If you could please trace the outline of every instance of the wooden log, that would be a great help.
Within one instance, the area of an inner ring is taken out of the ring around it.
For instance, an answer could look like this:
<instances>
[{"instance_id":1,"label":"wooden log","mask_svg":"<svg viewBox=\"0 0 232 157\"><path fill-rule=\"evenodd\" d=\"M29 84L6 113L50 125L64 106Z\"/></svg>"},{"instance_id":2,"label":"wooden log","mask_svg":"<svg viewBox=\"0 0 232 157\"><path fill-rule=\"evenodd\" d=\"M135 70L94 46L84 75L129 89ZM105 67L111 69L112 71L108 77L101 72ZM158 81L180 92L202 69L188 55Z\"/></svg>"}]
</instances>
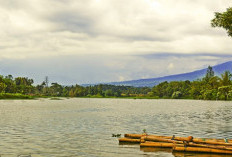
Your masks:
<instances>
[{"instance_id":1,"label":"wooden log","mask_svg":"<svg viewBox=\"0 0 232 157\"><path fill-rule=\"evenodd\" d=\"M177 137L173 138L174 140L183 141L191 142L193 139L193 137L191 136L187 136L189 137Z\"/></svg>"},{"instance_id":2,"label":"wooden log","mask_svg":"<svg viewBox=\"0 0 232 157\"><path fill-rule=\"evenodd\" d=\"M146 142L144 143L140 143L140 147L152 147L167 148L171 148L175 145L177 144L169 143L153 142Z\"/></svg>"},{"instance_id":3,"label":"wooden log","mask_svg":"<svg viewBox=\"0 0 232 157\"><path fill-rule=\"evenodd\" d=\"M183 144L183 141L177 141L169 139L160 138L151 136L144 136L146 137L141 137L141 142L149 141L158 142L174 143L178 143Z\"/></svg>"},{"instance_id":4,"label":"wooden log","mask_svg":"<svg viewBox=\"0 0 232 157\"><path fill-rule=\"evenodd\" d=\"M124 137L131 138L140 139L140 138L145 136L154 137L161 138L170 139L173 137L171 136L164 136L154 135L140 134L124 134Z\"/></svg>"},{"instance_id":5,"label":"wooden log","mask_svg":"<svg viewBox=\"0 0 232 157\"><path fill-rule=\"evenodd\" d=\"M136 139L126 138L119 138L119 142L123 142L132 143L140 143L140 139Z\"/></svg>"},{"instance_id":6,"label":"wooden log","mask_svg":"<svg viewBox=\"0 0 232 157\"><path fill-rule=\"evenodd\" d=\"M228 140L228 143L225 143L223 139L216 139L204 138L206 139L198 138L193 138L192 136L186 137L177 137L171 138L174 140L164 140L166 139L170 139L170 136L167 136L163 138L162 136L158 136L148 135L150 136L145 136L141 138L142 140L147 141L152 141L169 142L174 142L175 140L180 141L192 142L197 143L206 144L217 145L232 146L231 140ZM177 141L176 143L178 143Z\"/></svg>"},{"instance_id":7,"label":"wooden log","mask_svg":"<svg viewBox=\"0 0 232 157\"><path fill-rule=\"evenodd\" d=\"M135 138L135 139L139 139L143 136L146 136L142 134L124 134L124 137Z\"/></svg>"},{"instance_id":8,"label":"wooden log","mask_svg":"<svg viewBox=\"0 0 232 157\"><path fill-rule=\"evenodd\" d=\"M193 138L192 136L186 137L175 137L173 138L173 136L161 136L155 135L139 134L125 134L124 136L129 138L140 139L141 137L152 138L152 137L157 138L168 139L172 139L179 141L186 141L191 142L191 141L195 143L209 144L222 145L228 146L232 146L232 140L228 140L228 143L225 143L224 139L220 139L204 138ZM142 138L141 142L144 142Z\"/></svg>"},{"instance_id":9,"label":"wooden log","mask_svg":"<svg viewBox=\"0 0 232 157\"><path fill-rule=\"evenodd\" d=\"M203 138L196 138L192 140L194 141L192 142L197 142L195 143L199 142L203 142L207 141L214 142L218 142L225 143L225 140L223 139L209 139L205 138L207 139ZM228 140L228 143L232 143L232 140Z\"/></svg>"},{"instance_id":10,"label":"wooden log","mask_svg":"<svg viewBox=\"0 0 232 157\"><path fill-rule=\"evenodd\" d=\"M220 143L219 144L219 145L215 145L215 143L215 142L209 141L205 141L205 144L198 144L190 142L191 143L185 143L189 146L200 147L210 148L221 149L228 150L232 150L232 147L227 147L230 146L230 144L222 143L224 144ZM150 136L143 136L145 137L141 137L141 143L145 143L143 142L148 141L159 142L172 143L183 144L183 141L177 141L168 139L164 139ZM214 145L209 145L209 143L212 144L214 144ZM218 144L218 142L216 142L216 143Z\"/></svg>"},{"instance_id":11,"label":"wooden log","mask_svg":"<svg viewBox=\"0 0 232 157\"><path fill-rule=\"evenodd\" d=\"M205 144L218 145L228 146L232 146L232 143L218 142L214 140L208 140L204 141L196 139L192 139L194 140L192 142L196 143Z\"/></svg>"},{"instance_id":12,"label":"wooden log","mask_svg":"<svg viewBox=\"0 0 232 157\"><path fill-rule=\"evenodd\" d=\"M173 151L172 154L174 157L228 157L232 155L229 154L224 154L210 153L201 153L187 152Z\"/></svg>"},{"instance_id":13,"label":"wooden log","mask_svg":"<svg viewBox=\"0 0 232 157\"><path fill-rule=\"evenodd\" d=\"M226 146L216 145L200 144L192 143L193 142L189 143L188 142L187 146L198 147L211 148L215 149L230 150L232 151L232 147L230 146L231 147Z\"/></svg>"},{"instance_id":14,"label":"wooden log","mask_svg":"<svg viewBox=\"0 0 232 157\"><path fill-rule=\"evenodd\" d=\"M205 138L195 138L194 137L193 142L196 141L194 142L208 141L221 142L225 142L225 139L219 139ZM231 139L227 139L227 140L228 143L232 143L232 140Z\"/></svg>"},{"instance_id":15,"label":"wooden log","mask_svg":"<svg viewBox=\"0 0 232 157\"><path fill-rule=\"evenodd\" d=\"M140 147L140 150L144 152L163 152L172 153L172 149L171 148L167 148L153 147Z\"/></svg>"},{"instance_id":16,"label":"wooden log","mask_svg":"<svg viewBox=\"0 0 232 157\"><path fill-rule=\"evenodd\" d=\"M228 150L214 149L210 148L194 147L186 147L174 146L173 149L173 151L189 152L193 152L206 153L213 153L228 154L232 154L232 151Z\"/></svg>"},{"instance_id":17,"label":"wooden log","mask_svg":"<svg viewBox=\"0 0 232 157\"><path fill-rule=\"evenodd\" d=\"M198 146L211 148L222 149L226 149L231 150L231 148L227 148L229 147L227 146L232 146L232 144L230 143L217 142L211 141L202 141L204 142L203 145L201 140L199 143L195 144L191 142L192 143L188 143L189 146ZM177 141L168 139L164 139L150 136L144 136L146 137L141 137L141 142L150 141L159 142L174 143L183 144L183 141ZM195 142L194 139L193 142ZM225 147L226 145L227 147ZM208 145L205 145L206 144ZM212 145L209 145L210 144Z\"/></svg>"}]
</instances>

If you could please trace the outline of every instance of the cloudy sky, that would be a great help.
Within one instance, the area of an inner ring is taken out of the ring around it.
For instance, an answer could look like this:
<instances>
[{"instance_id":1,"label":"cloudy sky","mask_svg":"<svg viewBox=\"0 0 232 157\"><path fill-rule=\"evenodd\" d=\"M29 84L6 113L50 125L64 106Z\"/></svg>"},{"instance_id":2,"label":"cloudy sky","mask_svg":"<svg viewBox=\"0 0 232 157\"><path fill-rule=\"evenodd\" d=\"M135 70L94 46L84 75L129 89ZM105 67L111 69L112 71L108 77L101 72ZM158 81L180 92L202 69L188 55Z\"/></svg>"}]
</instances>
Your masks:
<instances>
[{"instance_id":1,"label":"cloudy sky","mask_svg":"<svg viewBox=\"0 0 232 157\"><path fill-rule=\"evenodd\" d=\"M227 61L232 59L232 38L228 37L225 30L218 28L211 28L210 21L214 16L214 12L224 12L226 8L231 7L231 0L138 0L26 0L0 0L0 75L6 75L11 74L14 76L27 76L34 79L36 84L40 83L44 80L45 76L49 77L50 82L58 82L66 85L75 84L118 81L156 77L192 71Z\"/></svg>"}]
</instances>

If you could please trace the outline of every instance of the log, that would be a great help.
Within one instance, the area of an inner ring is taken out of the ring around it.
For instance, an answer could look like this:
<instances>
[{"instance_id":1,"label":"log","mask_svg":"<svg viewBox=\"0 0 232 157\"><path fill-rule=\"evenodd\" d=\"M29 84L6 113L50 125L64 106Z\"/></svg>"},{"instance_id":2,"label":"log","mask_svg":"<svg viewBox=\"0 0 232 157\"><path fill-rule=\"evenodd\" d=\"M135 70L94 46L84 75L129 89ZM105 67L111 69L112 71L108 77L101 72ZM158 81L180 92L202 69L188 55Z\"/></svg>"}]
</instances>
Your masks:
<instances>
[{"instance_id":1,"label":"log","mask_svg":"<svg viewBox=\"0 0 232 157\"><path fill-rule=\"evenodd\" d=\"M232 143L218 142L214 140L207 140L205 141L197 139L193 139L192 142L196 143L205 144L218 145L228 146L232 146Z\"/></svg>"},{"instance_id":2,"label":"log","mask_svg":"<svg viewBox=\"0 0 232 157\"><path fill-rule=\"evenodd\" d=\"M194 142L208 141L218 142L222 142L222 143L226 141L223 139L219 139L205 138L195 138L194 137L193 142L196 141ZM228 143L232 143L232 140L230 139L228 139Z\"/></svg>"},{"instance_id":3,"label":"log","mask_svg":"<svg viewBox=\"0 0 232 157\"><path fill-rule=\"evenodd\" d=\"M171 148L167 148L153 147L140 147L140 150L144 152L163 152L172 153L172 149Z\"/></svg>"},{"instance_id":4,"label":"log","mask_svg":"<svg viewBox=\"0 0 232 157\"><path fill-rule=\"evenodd\" d=\"M187 152L173 151L172 154L174 157L227 157L231 156L230 154L226 154L212 153L201 153Z\"/></svg>"},{"instance_id":5,"label":"log","mask_svg":"<svg viewBox=\"0 0 232 157\"><path fill-rule=\"evenodd\" d=\"M228 154L232 154L232 151L228 150L214 149L210 148L194 147L185 147L175 146L177 147L173 147L173 151L189 152L193 152L206 153L213 153Z\"/></svg>"},{"instance_id":6,"label":"log","mask_svg":"<svg viewBox=\"0 0 232 157\"><path fill-rule=\"evenodd\" d=\"M189 137L175 137L174 140L183 141L191 142L193 139L193 137L191 136L187 136Z\"/></svg>"},{"instance_id":7,"label":"log","mask_svg":"<svg viewBox=\"0 0 232 157\"><path fill-rule=\"evenodd\" d=\"M126 138L119 138L119 142L123 142L132 143L140 143L140 139L136 139Z\"/></svg>"},{"instance_id":8,"label":"log","mask_svg":"<svg viewBox=\"0 0 232 157\"><path fill-rule=\"evenodd\" d=\"M170 139L173 137L171 136L164 136L154 135L140 134L124 134L124 137L130 138L139 139L142 137L147 136L152 137L163 138Z\"/></svg>"},{"instance_id":9,"label":"log","mask_svg":"<svg viewBox=\"0 0 232 157\"><path fill-rule=\"evenodd\" d=\"M140 147L152 147L167 148L171 148L175 145L177 144L169 143L153 142L146 142L144 143L140 143Z\"/></svg>"},{"instance_id":10,"label":"log","mask_svg":"<svg viewBox=\"0 0 232 157\"><path fill-rule=\"evenodd\" d=\"M202 144L197 144L192 142L186 144L189 146L201 147L212 148L221 149L232 150L232 147L227 147L232 145L229 143L216 142L212 141L204 141L206 143ZM183 141L177 141L168 139L164 139L150 136L144 136L146 137L141 137L141 142L150 141L157 142L161 142L172 143L183 144ZM201 143L203 141L200 142ZM209 145L210 144L212 145Z\"/></svg>"},{"instance_id":11,"label":"log","mask_svg":"<svg viewBox=\"0 0 232 157\"><path fill-rule=\"evenodd\" d=\"M228 143L224 143L226 142L222 139L204 139L204 140L200 138L194 138L192 142L197 143L209 144L224 145L232 146L232 141L230 140L228 140Z\"/></svg>"},{"instance_id":12,"label":"log","mask_svg":"<svg viewBox=\"0 0 232 157\"><path fill-rule=\"evenodd\" d=\"M142 134L124 134L124 137L135 138L135 139L139 139L143 136L146 136Z\"/></svg>"},{"instance_id":13,"label":"log","mask_svg":"<svg viewBox=\"0 0 232 157\"><path fill-rule=\"evenodd\" d=\"M161 138L149 136L143 136L145 137L141 137L141 142L149 141L158 142L173 143L178 143L183 144L183 141L176 141L174 140Z\"/></svg>"},{"instance_id":14,"label":"log","mask_svg":"<svg viewBox=\"0 0 232 157\"><path fill-rule=\"evenodd\" d=\"M218 139L202 138L194 138L191 136L187 137L174 137L174 141L175 140L180 141L195 142L193 143L203 144L220 145L228 146L232 146L232 140L228 140L229 143L225 143L223 139ZM157 141L157 138L166 139L170 139L170 141L173 137L171 136L161 136L155 135L139 134L126 134L123 136L130 138L136 139L140 139L141 137L141 142L145 142L146 140L149 141ZM163 141L166 142L168 141Z\"/></svg>"},{"instance_id":15,"label":"log","mask_svg":"<svg viewBox=\"0 0 232 157\"><path fill-rule=\"evenodd\" d=\"M193 142L189 143L188 142L187 146L200 147L209 148L218 149L227 150L231 150L232 152L232 147L217 145L212 145L200 144L192 143Z\"/></svg>"}]
</instances>

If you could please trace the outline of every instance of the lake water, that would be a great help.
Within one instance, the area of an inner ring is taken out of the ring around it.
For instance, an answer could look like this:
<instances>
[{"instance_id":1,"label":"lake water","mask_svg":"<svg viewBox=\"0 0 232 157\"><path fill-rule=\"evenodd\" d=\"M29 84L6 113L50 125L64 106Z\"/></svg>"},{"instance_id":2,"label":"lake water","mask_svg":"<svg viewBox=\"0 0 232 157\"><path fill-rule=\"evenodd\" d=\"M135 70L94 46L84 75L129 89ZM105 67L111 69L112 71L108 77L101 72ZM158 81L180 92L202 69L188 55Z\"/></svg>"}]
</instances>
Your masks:
<instances>
[{"instance_id":1,"label":"lake water","mask_svg":"<svg viewBox=\"0 0 232 157\"><path fill-rule=\"evenodd\" d=\"M172 153L168 150L163 151L144 149L140 149L139 145L119 145L117 138L113 138L111 134L138 133L142 133L143 128L147 130L148 134L168 135L201 137L222 138L232 138L232 102L214 101L180 100L166 100L110 99L101 99L73 98L72 99L54 100L47 99L31 100L0 100L0 153L1 157L15 157L19 156L46 157L68 157L83 156L90 157L101 156L105 157L118 156L124 157L139 156L159 156L163 157L184 156L188 154ZM199 155L190 154L190 156L195 156L206 157L206 154Z\"/></svg>"}]
</instances>

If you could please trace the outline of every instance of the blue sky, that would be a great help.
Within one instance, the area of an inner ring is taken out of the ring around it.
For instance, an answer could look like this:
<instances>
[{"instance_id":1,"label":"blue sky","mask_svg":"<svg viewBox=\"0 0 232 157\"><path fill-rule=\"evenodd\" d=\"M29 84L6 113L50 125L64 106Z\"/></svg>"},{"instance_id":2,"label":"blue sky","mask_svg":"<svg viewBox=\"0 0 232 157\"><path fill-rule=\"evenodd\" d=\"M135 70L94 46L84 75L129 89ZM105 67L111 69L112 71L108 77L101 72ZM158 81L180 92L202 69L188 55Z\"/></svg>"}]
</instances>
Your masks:
<instances>
[{"instance_id":1,"label":"blue sky","mask_svg":"<svg viewBox=\"0 0 232 157\"><path fill-rule=\"evenodd\" d=\"M46 75L49 77L50 82L58 82L65 85L74 84L120 81L144 78L150 78L192 71L227 61L232 59L232 39L228 37L225 31L219 28L211 28L210 21L214 16L214 12L219 12L224 11L232 4L227 0L220 0L216 1L206 0L175 0L128 0L126 1L120 0L24 0L20 1L14 0L0 0L0 9L1 13L0 18L0 71L2 75L27 76L34 79L36 84L43 81Z\"/></svg>"}]
</instances>

